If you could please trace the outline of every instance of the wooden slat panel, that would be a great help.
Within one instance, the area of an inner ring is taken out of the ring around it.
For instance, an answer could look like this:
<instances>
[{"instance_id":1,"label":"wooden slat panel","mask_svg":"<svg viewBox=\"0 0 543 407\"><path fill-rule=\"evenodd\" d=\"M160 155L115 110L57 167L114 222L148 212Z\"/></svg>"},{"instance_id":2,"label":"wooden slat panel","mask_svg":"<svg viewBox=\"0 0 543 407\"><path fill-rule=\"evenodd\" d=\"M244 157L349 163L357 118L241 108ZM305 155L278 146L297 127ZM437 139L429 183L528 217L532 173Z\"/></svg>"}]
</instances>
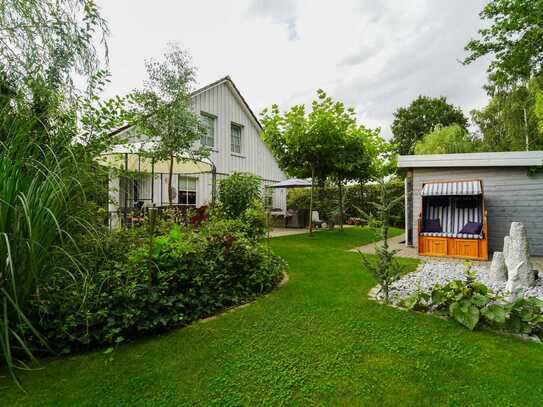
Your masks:
<instances>
[{"instance_id":1,"label":"wooden slat panel","mask_svg":"<svg viewBox=\"0 0 543 407\"><path fill-rule=\"evenodd\" d=\"M527 168L471 168L439 169L415 168L413 182L413 221L415 225L421 209L421 194L422 186L425 182L470 179L481 179L483 183L485 202L488 212L489 246L492 251L503 249L503 239L509 232L510 222L515 221L523 222L527 227L531 250L533 255L543 255L543 174L536 174L529 177ZM413 244L417 244L417 237L415 233Z\"/></svg>"}]
</instances>

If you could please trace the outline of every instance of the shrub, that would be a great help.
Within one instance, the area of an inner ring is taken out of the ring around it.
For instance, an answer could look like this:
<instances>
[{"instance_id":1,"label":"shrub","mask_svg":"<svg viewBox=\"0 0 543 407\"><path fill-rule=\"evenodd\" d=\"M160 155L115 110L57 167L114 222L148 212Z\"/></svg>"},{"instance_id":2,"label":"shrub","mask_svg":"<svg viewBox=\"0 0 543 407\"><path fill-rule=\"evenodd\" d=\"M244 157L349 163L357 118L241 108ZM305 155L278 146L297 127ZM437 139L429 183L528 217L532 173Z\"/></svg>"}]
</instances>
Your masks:
<instances>
[{"instance_id":1,"label":"shrub","mask_svg":"<svg viewBox=\"0 0 543 407\"><path fill-rule=\"evenodd\" d=\"M167 234L156 236L150 247L144 233L140 233L140 239L133 237L134 232L123 232L115 235L119 246L113 245L110 249L116 255L101 264L101 268L92 273L84 294L73 281L60 274L40 287L40 296L32 299L33 311L32 317L55 351L67 353L98 346L117 343L127 338L160 331L177 326L182 326L215 313L221 309L249 301L257 295L270 291L280 279L284 264L279 258L269 253L264 246L247 237L240 221L221 220L207 224L198 232L176 226ZM122 255L116 247L122 247ZM85 299L82 306L82 294Z\"/></svg>"},{"instance_id":2,"label":"shrub","mask_svg":"<svg viewBox=\"0 0 543 407\"><path fill-rule=\"evenodd\" d=\"M235 173L220 182L219 193L218 208L213 213L213 217L216 221L221 219L230 220L239 220L238 226L249 238L256 239L263 237L265 234L267 226L266 217L261 196L261 182L259 178L251 174Z\"/></svg>"},{"instance_id":3,"label":"shrub","mask_svg":"<svg viewBox=\"0 0 543 407\"><path fill-rule=\"evenodd\" d=\"M222 180L219 185L218 203L221 211L229 218L239 218L248 209L254 206L256 202L261 202L261 181L257 176L250 174L238 173L234 173L228 177Z\"/></svg>"},{"instance_id":4,"label":"shrub","mask_svg":"<svg viewBox=\"0 0 543 407\"><path fill-rule=\"evenodd\" d=\"M370 272L377 280L383 292L385 302L389 303L389 291L390 285L400 277L403 269L399 262L395 258L395 254L399 251L390 249L388 242L389 230L393 216L394 209L398 206L402 199L401 195L395 197L391 196L390 190L387 183L383 180L379 180L380 193L377 200L371 203L374 209L370 214L360 210L361 215L366 219L371 226L377 227L380 231L382 240L382 244L377 245L375 249L377 258L376 262L369 257L365 257L362 253L362 265L364 270Z\"/></svg>"}]
</instances>

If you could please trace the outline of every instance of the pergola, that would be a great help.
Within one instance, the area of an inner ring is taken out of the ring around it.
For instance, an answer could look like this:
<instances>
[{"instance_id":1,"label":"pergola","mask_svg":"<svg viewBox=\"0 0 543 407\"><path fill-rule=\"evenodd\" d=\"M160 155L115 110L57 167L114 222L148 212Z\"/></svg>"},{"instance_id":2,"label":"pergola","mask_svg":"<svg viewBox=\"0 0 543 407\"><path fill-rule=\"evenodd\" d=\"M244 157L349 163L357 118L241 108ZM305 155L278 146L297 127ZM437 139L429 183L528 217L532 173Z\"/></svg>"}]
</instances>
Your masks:
<instances>
[{"instance_id":1,"label":"pergola","mask_svg":"<svg viewBox=\"0 0 543 407\"><path fill-rule=\"evenodd\" d=\"M313 181L308 181L304 179L295 178L291 178L270 186L267 188L272 188L276 189L281 188L285 189L298 188L311 188L310 200L309 217L309 227L310 235L312 235L313 229L312 213L313 201ZM268 212L268 220L269 218L269 210Z\"/></svg>"},{"instance_id":2,"label":"pergola","mask_svg":"<svg viewBox=\"0 0 543 407\"><path fill-rule=\"evenodd\" d=\"M157 146L156 142L148 141L146 142L138 142L113 146L110 150L101 155L98 159L99 163L111 169L110 174L109 186L111 195L115 188L113 180L117 180L120 178L115 175L113 170L123 171L127 173L131 172L139 174L147 174L151 176L150 189L150 198L142 199L149 201L148 206L159 206L162 205L162 199L159 205L155 200L155 174L168 174L170 171L170 160L164 160L159 161L152 158L152 152ZM211 205L214 205L216 196L217 172L214 163L209 159L200 159L188 156L186 157L177 157L173 163L172 174L187 176L205 173L212 173L211 192ZM110 199L109 209L110 215L117 213L119 208L124 208L123 215L125 225L127 221L127 209L129 206L130 191L125 186L124 191L119 191L118 202L114 199ZM162 189L165 185L161 180L160 185L160 196L163 196Z\"/></svg>"}]
</instances>

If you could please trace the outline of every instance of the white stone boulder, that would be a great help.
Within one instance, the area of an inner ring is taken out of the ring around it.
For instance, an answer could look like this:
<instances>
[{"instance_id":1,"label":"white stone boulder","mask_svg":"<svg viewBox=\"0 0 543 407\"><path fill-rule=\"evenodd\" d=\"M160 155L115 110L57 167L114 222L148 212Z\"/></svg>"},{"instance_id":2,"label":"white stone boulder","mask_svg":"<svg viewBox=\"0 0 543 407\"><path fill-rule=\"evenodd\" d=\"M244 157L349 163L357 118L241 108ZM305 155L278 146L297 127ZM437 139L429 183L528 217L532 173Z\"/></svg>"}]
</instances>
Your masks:
<instances>
[{"instance_id":1,"label":"white stone boulder","mask_svg":"<svg viewBox=\"0 0 543 407\"><path fill-rule=\"evenodd\" d=\"M507 281L508 276L507 269L505 262L504 254L501 252L494 252L492 260L490 267L489 274L491 281L499 282L503 282Z\"/></svg>"},{"instance_id":2,"label":"white stone boulder","mask_svg":"<svg viewBox=\"0 0 543 407\"><path fill-rule=\"evenodd\" d=\"M531 266L529 255L529 250L528 239L526 229L522 223L518 222L512 222L509 236L505 237L504 242L504 260L507 270L507 278L506 291L511 293L511 300L516 299L524 291L535 284L535 273Z\"/></svg>"},{"instance_id":3,"label":"white stone boulder","mask_svg":"<svg viewBox=\"0 0 543 407\"><path fill-rule=\"evenodd\" d=\"M525 263L521 261L514 270L508 272L508 279L505 287L505 291L510 293L508 299L509 301L513 301L522 296L524 292L528 287L528 286L524 284L522 274L520 270L524 267Z\"/></svg>"},{"instance_id":4,"label":"white stone boulder","mask_svg":"<svg viewBox=\"0 0 543 407\"><path fill-rule=\"evenodd\" d=\"M512 270L513 266L510 262L510 255L509 257L510 245L511 240L510 236L505 236L504 238L503 251L504 260L507 270Z\"/></svg>"}]
</instances>

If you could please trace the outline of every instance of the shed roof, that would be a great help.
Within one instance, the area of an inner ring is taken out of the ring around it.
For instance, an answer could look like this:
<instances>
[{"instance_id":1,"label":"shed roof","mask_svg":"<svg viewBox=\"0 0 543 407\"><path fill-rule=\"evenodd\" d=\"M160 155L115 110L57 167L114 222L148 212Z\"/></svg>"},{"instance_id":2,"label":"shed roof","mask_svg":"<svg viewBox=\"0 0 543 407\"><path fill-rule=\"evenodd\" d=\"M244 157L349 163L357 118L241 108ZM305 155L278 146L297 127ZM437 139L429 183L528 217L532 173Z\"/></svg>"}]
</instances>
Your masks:
<instances>
[{"instance_id":1,"label":"shed roof","mask_svg":"<svg viewBox=\"0 0 543 407\"><path fill-rule=\"evenodd\" d=\"M398 156L398 168L425 168L468 167L520 167L543 166L543 151L517 151L513 152L500 152L478 153L446 154L420 155L410 155Z\"/></svg>"}]
</instances>

